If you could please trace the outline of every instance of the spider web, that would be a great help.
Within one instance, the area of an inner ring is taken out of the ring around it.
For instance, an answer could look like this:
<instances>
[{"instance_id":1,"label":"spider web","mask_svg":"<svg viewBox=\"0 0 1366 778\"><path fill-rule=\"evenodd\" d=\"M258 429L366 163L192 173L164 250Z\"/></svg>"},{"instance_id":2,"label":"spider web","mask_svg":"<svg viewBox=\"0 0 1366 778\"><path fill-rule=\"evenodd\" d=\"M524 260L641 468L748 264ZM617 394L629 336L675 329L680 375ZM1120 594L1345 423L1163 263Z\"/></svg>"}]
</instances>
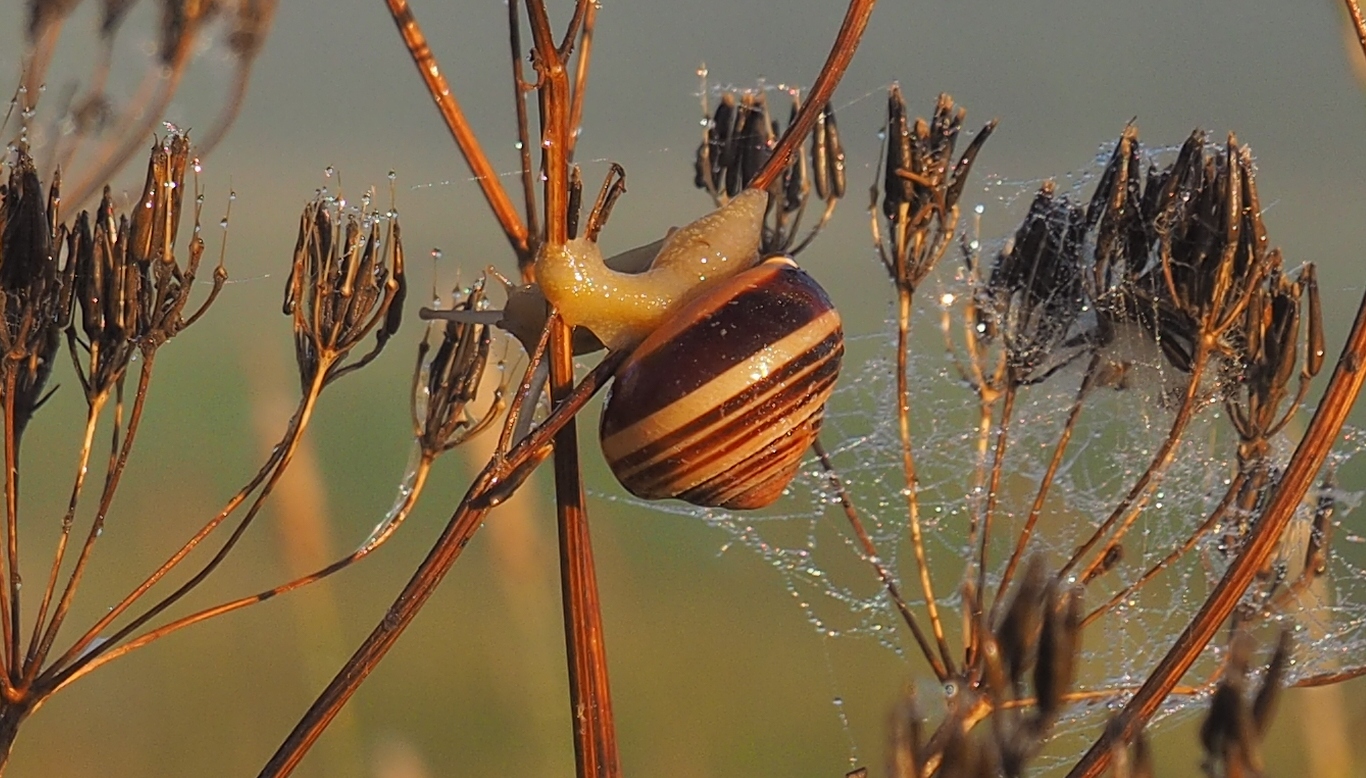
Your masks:
<instances>
[{"instance_id":1,"label":"spider web","mask_svg":"<svg viewBox=\"0 0 1366 778\"><path fill-rule=\"evenodd\" d=\"M960 662L964 561L975 557L967 529L986 497L982 472L989 467L1000 414L983 436L979 402L946 353L938 301L965 297L962 261L950 254L917 294L909 368L910 425L917 471L917 495L934 597ZM872 640L903 658L920 652L850 526L828 473L812 459L791 484L782 500L762 512L735 512L614 497L656 511L696 517L726 534L722 550L743 547L767 562L817 633L831 638ZM1287 679L1294 683L1366 664L1366 539L1346 522L1362 493L1326 484L1310 491L1285 533L1274 563L1244 597L1247 624L1268 652L1278 630L1291 628L1297 645ZM1025 556L1042 555L1049 570L1057 570L1124 497L1168 436L1188 376L1168 366L1152 341L1133 332L1109 348L1108 358L1131 364L1121 389L1095 388L1088 395ZM1038 767L1061 766L1083 750L1159 661L1231 563L1238 524L1252 520L1248 511L1230 510L1225 519L1144 586L1121 600L1087 627L1075 690L1091 696L1073 706L1054 730L1052 755L1037 762ZM896 405L895 321L879 333L849 338L842 381L827 410L821 437L883 565L924 627L926 614L910 534ZM1182 435L1175 454L1122 543L1123 559L1086 586L1087 613L1110 600L1183 544L1220 503L1236 474L1237 437L1211 382L1201 393L1207 397ZM1041 384L1021 389L1012 419L987 564L986 606L997 595L1001 575L1052 455L1086 366L1072 363ZM1154 721L1204 707L1226 650L1226 631L1199 658ZM1333 510L1326 568L1318 575L1303 572L1316 506L1322 498ZM991 181L984 193L1017 222L1039 182ZM1303 408L1272 445L1273 480L1288 460L1311 409ZM1338 472L1366 446L1360 430L1346 429L1324 471ZM1083 202L1113 148L1102 148L1089 172L1068 176L1074 201ZM962 330L962 318L950 310L951 331ZM992 258L1003 241L983 253Z\"/></svg>"}]
</instances>

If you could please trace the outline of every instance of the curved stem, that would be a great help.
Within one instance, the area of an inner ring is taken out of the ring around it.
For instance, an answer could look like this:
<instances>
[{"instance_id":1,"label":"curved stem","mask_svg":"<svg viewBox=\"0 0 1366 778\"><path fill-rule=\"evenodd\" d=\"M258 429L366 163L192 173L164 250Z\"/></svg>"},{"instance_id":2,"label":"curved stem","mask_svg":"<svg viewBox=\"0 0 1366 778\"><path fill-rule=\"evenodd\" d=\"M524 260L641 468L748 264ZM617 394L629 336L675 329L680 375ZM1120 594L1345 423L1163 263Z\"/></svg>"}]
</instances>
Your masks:
<instances>
[{"instance_id":1,"label":"curved stem","mask_svg":"<svg viewBox=\"0 0 1366 778\"><path fill-rule=\"evenodd\" d=\"M84 675L109 662L188 626L259 603L315 583L360 561L385 543L409 515L424 487L434 459L429 455L424 455L415 470L411 487L396 511L386 521L382 532L370 538L354 551L316 571L258 593L207 608L163 625L121 645L113 638L109 641L110 649L99 653L91 652L90 661L75 663L52 678L51 683L42 696L50 696Z\"/></svg>"},{"instance_id":2,"label":"curved stem","mask_svg":"<svg viewBox=\"0 0 1366 778\"><path fill-rule=\"evenodd\" d=\"M481 524L488 510L516 489L547 455L553 437L609 379L625 353L614 353L605 358L552 413L550 417L503 456L495 456L475 479L426 558L397 597L381 621L313 703L262 770L259 778L280 778L291 774L314 742L395 643L443 578Z\"/></svg>"},{"instance_id":3,"label":"curved stem","mask_svg":"<svg viewBox=\"0 0 1366 778\"><path fill-rule=\"evenodd\" d=\"M760 171L750 182L749 188L766 189L775 181L812 129L851 61L869 21L876 0L850 0L845 16L830 53L797 116L787 129Z\"/></svg>"},{"instance_id":4,"label":"curved stem","mask_svg":"<svg viewBox=\"0 0 1366 778\"><path fill-rule=\"evenodd\" d=\"M527 228L521 221L495 170L485 154L441 70L419 25L405 0L384 0L415 65L460 151L515 253L520 258L532 255Z\"/></svg>"},{"instance_id":5,"label":"curved stem","mask_svg":"<svg viewBox=\"0 0 1366 778\"><path fill-rule=\"evenodd\" d=\"M1066 576L1110 531L1119 522L1119 527L1083 572L1082 579L1089 577L1102 565L1108 550L1116 546L1141 511L1153 486L1160 480L1173 459L1177 447L1198 403L1199 384L1211 353L1211 344L1209 336L1202 336L1195 352L1186 392L1166 438L1148 466L1110 515L1076 551L1059 572L1060 577Z\"/></svg>"}]
</instances>

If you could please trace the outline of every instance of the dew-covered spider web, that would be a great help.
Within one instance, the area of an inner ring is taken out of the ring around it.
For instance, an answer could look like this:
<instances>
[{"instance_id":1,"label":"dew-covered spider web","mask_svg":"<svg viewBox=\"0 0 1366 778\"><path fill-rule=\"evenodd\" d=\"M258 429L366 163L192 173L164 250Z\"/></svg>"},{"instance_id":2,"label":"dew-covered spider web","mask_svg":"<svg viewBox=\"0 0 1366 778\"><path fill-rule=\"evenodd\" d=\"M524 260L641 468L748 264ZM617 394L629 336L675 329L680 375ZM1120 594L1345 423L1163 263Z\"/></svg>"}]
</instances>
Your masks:
<instances>
[{"instance_id":1,"label":"dew-covered spider web","mask_svg":"<svg viewBox=\"0 0 1366 778\"><path fill-rule=\"evenodd\" d=\"M815 630L829 638L872 640L931 676L901 616L873 569L873 560L884 566L924 627L927 615L911 538L896 398L896 323L890 320L881 333L848 335L844 371L827 411L821 436L834 468L877 553L872 559L854 533L829 474L813 456L777 504L760 512L735 512L621 498L652 510L696 517L726 534L722 550L744 549L764 559ZM1224 500L1237 471L1237 436L1229 421L1218 378L1209 378L1198 389L1197 412L1182 432L1170 464L1140 498L1142 508L1119 544L1118 559L1085 587L1085 612L1106 606L1086 627L1074 702L1053 737L1075 740L1078 754L1158 663L1229 565L1257 510L1232 506L1204 533L1195 531ZM962 348L963 314L959 303L969 294L962 256L952 250L917 293L908 361L910 426L917 480L916 496L936 603L950 644L962 662L963 586L977 548L969 542L969 527L982 512L1000 417L999 402L985 427L978 398L947 349L944 322L956 353ZM1366 541L1352 513L1361 497L1350 461L1364 449L1361 432L1348 429L1285 534L1274 563L1251 588L1237 617L1269 652L1278 631L1289 628L1297 641L1288 681L1299 683L1366 665ZM1128 493L1168 437L1188 380L1137 325L1102 350L1102 359L1116 368L1110 380L1087 394L1024 557L1039 557L1056 572ZM1066 364L1041 383L1020 389L1011 418L987 557L984 605L990 607L1088 366L1085 356ZM1202 708L1212 691L1229 639L1224 629L1185 678L1157 718ZM991 182L976 196L1006 224L1018 224L1040 182ZM1268 482L1257 492L1267 495L1309 417L1322 377L1308 403L1272 442ZM1091 173L1067 177L1072 201L1085 204L1113 147L1103 149ZM1179 548L1191 546L1144 585L1106 605ZM1326 560L1319 569L1305 569L1311 537L1327 544ZM981 256L988 262L1006 243L983 237ZM888 284L880 266L868 264L869 284Z\"/></svg>"}]
</instances>

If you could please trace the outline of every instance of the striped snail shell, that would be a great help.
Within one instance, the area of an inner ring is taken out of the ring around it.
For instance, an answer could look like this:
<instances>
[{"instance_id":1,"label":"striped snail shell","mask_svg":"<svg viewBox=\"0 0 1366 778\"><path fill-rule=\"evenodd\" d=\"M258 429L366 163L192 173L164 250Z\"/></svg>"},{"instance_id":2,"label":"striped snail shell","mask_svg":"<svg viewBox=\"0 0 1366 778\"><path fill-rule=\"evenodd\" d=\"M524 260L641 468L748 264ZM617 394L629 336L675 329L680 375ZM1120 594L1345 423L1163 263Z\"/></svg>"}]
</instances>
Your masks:
<instances>
[{"instance_id":1,"label":"striped snail shell","mask_svg":"<svg viewBox=\"0 0 1366 778\"><path fill-rule=\"evenodd\" d=\"M647 499L678 498L697 505L743 509L763 507L779 498L819 431L826 401L833 390L844 350L840 319L822 288L790 259L778 257L745 271L691 302L642 342L618 371L601 418L600 437L604 454L617 479L633 494Z\"/></svg>"},{"instance_id":2,"label":"striped snail shell","mask_svg":"<svg viewBox=\"0 0 1366 778\"><path fill-rule=\"evenodd\" d=\"M611 349L636 348L618 370L601 418L600 436L605 457L618 480L632 493L647 499L679 498L700 506L746 509L766 506L780 496L816 436L844 354L840 319L822 288L788 258L776 257L759 264L759 248L768 193L750 188L717 210L669 234L646 271L628 274L613 269L594 242L579 239L543 250L536 263L537 281L545 297L570 325L587 328Z\"/></svg>"}]
</instances>

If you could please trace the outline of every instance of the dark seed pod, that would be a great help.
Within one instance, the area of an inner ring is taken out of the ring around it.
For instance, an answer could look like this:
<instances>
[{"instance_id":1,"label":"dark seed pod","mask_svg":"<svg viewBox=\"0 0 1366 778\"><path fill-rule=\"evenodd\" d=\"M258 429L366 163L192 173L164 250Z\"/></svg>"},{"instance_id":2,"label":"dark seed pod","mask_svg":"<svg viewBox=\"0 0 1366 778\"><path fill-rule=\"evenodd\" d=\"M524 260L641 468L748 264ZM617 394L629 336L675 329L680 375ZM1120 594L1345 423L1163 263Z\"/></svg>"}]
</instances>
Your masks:
<instances>
[{"instance_id":1,"label":"dark seed pod","mask_svg":"<svg viewBox=\"0 0 1366 778\"><path fill-rule=\"evenodd\" d=\"M773 258L707 291L647 337L618 371L601 419L600 435L605 457L619 481L635 495L648 499L679 498L698 505L744 509L761 507L775 501L795 473L819 429L826 401L834 387L844 349L840 319L821 287L788 258Z\"/></svg>"}]
</instances>

